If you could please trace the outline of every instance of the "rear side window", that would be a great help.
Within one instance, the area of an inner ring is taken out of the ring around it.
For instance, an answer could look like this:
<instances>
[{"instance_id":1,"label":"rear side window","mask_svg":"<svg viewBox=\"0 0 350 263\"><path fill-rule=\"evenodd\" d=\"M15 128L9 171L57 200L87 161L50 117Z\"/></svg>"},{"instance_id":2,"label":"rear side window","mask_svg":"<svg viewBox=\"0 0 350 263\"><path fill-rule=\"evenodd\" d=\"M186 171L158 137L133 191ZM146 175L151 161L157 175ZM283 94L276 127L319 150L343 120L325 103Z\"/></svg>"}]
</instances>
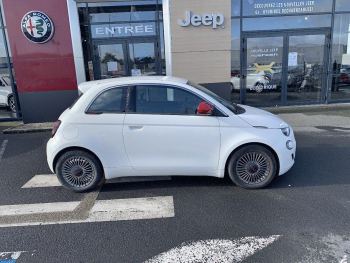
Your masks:
<instances>
[{"instance_id":1,"label":"rear side window","mask_svg":"<svg viewBox=\"0 0 350 263\"><path fill-rule=\"evenodd\" d=\"M145 114L159 114L182 115L195 115L198 106L202 99L195 95L189 92L182 89L168 86L148 85L140 85L135 88L134 96L135 100L133 104L133 107L136 113Z\"/></svg>"},{"instance_id":2,"label":"rear side window","mask_svg":"<svg viewBox=\"0 0 350 263\"><path fill-rule=\"evenodd\" d=\"M114 88L103 92L95 99L89 108L87 112L88 113L96 113L94 114L103 113L119 113L124 112L125 103L125 99L126 89L124 88Z\"/></svg>"}]
</instances>

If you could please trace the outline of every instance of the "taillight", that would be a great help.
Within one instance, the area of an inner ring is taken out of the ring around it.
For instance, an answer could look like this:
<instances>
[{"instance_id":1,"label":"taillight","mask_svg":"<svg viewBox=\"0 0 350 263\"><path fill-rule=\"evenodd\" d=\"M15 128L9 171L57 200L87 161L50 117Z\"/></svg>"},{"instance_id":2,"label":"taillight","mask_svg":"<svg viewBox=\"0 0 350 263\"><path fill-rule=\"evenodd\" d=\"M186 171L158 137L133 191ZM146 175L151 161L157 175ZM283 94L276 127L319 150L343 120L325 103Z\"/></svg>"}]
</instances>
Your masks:
<instances>
[{"instance_id":1,"label":"taillight","mask_svg":"<svg viewBox=\"0 0 350 263\"><path fill-rule=\"evenodd\" d=\"M56 133L61 124L61 121L59 120L53 123L52 134L52 136L53 138Z\"/></svg>"}]
</instances>

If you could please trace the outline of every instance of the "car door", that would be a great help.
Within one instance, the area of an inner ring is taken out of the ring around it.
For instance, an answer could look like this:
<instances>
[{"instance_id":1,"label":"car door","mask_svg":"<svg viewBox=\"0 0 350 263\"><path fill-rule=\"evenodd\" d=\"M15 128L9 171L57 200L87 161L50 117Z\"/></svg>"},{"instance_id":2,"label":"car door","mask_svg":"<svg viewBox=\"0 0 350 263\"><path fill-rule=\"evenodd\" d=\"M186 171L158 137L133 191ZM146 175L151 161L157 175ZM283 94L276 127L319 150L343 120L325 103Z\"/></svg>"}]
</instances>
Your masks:
<instances>
[{"instance_id":1,"label":"car door","mask_svg":"<svg viewBox=\"0 0 350 263\"><path fill-rule=\"evenodd\" d=\"M79 128L79 141L85 143L83 144L103 159L105 168L112 169L118 168L118 175L123 173L127 170L129 165L128 162L123 144L123 126L125 115L125 109L128 86L121 86L119 87L111 87L99 93L92 101L83 115L76 115L74 121Z\"/></svg>"},{"instance_id":2,"label":"car door","mask_svg":"<svg viewBox=\"0 0 350 263\"><path fill-rule=\"evenodd\" d=\"M220 143L220 131L218 118L214 116L202 116L196 115L196 109L198 104L204 100L193 93L182 88L173 86L151 85L138 85L133 88L130 98L129 106L130 110L126 115L123 130L124 142L129 160L133 168L144 174L154 175L158 174L181 175L211 175L217 170L219 157Z\"/></svg>"}]
</instances>

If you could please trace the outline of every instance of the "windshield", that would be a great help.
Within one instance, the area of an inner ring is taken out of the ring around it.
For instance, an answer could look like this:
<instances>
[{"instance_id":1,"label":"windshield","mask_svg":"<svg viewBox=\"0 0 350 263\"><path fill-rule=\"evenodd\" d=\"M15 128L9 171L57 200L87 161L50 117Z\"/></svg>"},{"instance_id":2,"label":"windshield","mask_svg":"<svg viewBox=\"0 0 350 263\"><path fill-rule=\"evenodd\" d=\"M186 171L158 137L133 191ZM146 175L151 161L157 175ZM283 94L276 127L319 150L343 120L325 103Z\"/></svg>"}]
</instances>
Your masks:
<instances>
[{"instance_id":1,"label":"windshield","mask_svg":"<svg viewBox=\"0 0 350 263\"><path fill-rule=\"evenodd\" d=\"M213 92L202 86L198 84L188 81L188 83L187 84L203 92L217 101L223 105L235 114L241 114L245 112L245 110L241 107L236 104L229 101L223 98L222 98Z\"/></svg>"}]
</instances>

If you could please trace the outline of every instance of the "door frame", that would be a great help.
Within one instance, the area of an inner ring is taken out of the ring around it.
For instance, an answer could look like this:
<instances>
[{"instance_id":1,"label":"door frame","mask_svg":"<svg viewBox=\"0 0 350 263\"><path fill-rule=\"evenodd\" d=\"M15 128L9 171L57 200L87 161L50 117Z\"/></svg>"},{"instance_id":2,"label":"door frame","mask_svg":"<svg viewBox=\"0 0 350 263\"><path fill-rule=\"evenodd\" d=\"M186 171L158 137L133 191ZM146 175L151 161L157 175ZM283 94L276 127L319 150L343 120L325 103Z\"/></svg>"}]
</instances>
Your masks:
<instances>
[{"instance_id":1,"label":"door frame","mask_svg":"<svg viewBox=\"0 0 350 263\"><path fill-rule=\"evenodd\" d=\"M283 30L261 31L256 31L242 32L242 41L241 39L242 46L241 50L243 59L241 65L240 94L240 102L245 105L246 99L246 90L247 64L247 39L252 38L275 37L283 37L282 64L282 77L281 98L280 105L284 106L302 104L308 103L309 104L313 104L326 103L328 99L328 89L329 85L328 81L329 75L329 66L331 47L331 28L314 28L310 29L301 29ZM288 63L289 41L290 36L301 36L303 35L325 35L324 52L324 72L322 78L321 97L321 101L311 101L305 100L297 102L289 103L287 100L287 95L288 89L287 85L288 75Z\"/></svg>"},{"instance_id":2,"label":"door frame","mask_svg":"<svg viewBox=\"0 0 350 263\"><path fill-rule=\"evenodd\" d=\"M140 43L154 43L155 58L156 68L157 74L161 75L161 61L158 41L157 37L134 37L132 38L108 39L97 39L92 41L93 66L94 70L93 69L94 75L94 80L98 80L101 79L101 74L100 61L98 49L98 45L116 45L121 44L123 47L124 56L125 64L125 72L126 72L125 76L131 76L130 57L129 44Z\"/></svg>"}]
</instances>

